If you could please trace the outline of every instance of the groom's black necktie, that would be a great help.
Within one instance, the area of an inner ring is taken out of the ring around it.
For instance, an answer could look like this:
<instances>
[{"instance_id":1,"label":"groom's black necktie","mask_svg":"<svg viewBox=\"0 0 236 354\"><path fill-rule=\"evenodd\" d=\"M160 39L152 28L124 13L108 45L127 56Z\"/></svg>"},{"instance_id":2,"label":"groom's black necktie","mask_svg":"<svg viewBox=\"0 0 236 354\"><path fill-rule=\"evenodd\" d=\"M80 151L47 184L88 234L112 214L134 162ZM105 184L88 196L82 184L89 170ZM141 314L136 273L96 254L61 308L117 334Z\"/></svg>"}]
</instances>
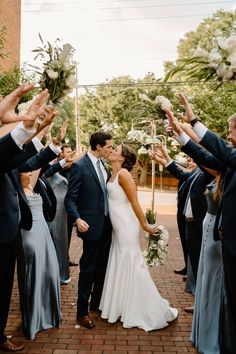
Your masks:
<instances>
[{"instance_id":1,"label":"groom's black necktie","mask_svg":"<svg viewBox=\"0 0 236 354\"><path fill-rule=\"evenodd\" d=\"M97 168L100 181L104 196L104 215L107 216L108 212L108 205L107 194L107 190L104 177L101 167L100 162L100 160L97 160Z\"/></svg>"}]
</instances>

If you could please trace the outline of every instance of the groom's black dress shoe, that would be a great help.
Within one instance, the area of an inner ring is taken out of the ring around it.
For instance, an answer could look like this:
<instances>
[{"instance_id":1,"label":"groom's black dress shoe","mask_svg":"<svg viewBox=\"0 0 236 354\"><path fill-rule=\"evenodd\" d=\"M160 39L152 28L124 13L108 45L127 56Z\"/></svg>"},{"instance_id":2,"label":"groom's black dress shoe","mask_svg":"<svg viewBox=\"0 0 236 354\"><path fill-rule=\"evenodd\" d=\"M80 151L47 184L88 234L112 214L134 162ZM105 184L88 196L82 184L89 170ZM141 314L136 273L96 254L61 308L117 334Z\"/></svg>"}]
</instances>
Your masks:
<instances>
[{"instance_id":1,"label":"groom's black dress shoe","mask_svg":"<svg viewBox=\"0 0 236 354\"><path fill-rule=\"evenodd\" d=\"M5 342L1 344L0 345L0 350L3 351L14 352L19 351L24 349L24 345L19 345L13 342L11 339L7 338Z\"/></svg>"},{"instance_id":2,"label":"groom's black dress shoe","mask_svg":"<svg viewBox=\"0 0 236 354\"><path fill-rule=\"evenodd\" d=\"M187 273L187 271L186 267L180 270L174 270L174 273L180 275L186 275Z\"/></svg>"},{"instance_id":3,"label":"groom's black dress shoe","mask_svg":"<svg viewBox=\"0 0 236 354\"><path fill-rule=\"evenodd\" d=\"M87 316L83 316L77 317L77 321L80 326L90 329L92 329L95 325L94 323L88 315Z\"/></svg>"}]
</instances>

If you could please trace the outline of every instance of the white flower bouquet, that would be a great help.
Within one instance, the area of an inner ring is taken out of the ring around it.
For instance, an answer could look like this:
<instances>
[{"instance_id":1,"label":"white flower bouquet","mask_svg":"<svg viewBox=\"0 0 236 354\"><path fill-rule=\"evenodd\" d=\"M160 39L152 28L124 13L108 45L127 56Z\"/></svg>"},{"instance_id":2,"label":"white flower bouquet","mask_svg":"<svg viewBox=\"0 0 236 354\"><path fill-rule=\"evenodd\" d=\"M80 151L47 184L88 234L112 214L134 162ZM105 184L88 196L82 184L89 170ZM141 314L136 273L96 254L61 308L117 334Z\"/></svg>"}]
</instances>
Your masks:
<instances>
[{"instance_id":1,"label":"white flower bouquet","mask_svg":"<svg viewBox=\"0 0 236 354\"><path fill-rule=\"evenodd\" d=\"M154 101L149 98L146 94L139 94L139 96L140 100L145 101L152 106L155 110L158 116L164 120L167 119L165 114L164 109L168 109L170 110L172 106L171 102L164 96L156 96L155 100Z\"/></svg>"},{"instance_id":2,"label":"white flower bouquet","mask_svg":"<svg viewBox=\"0 0 236 354\"><path fill-rule=\"evenodd\" d=\"M198 45L193 54L192 58L180 60L175 68L169 72L165 78L165 81L172 77L177 73L181 71L185 73L188 78L192 80L196 80L205 82L210 80L214 89L222 85L222 83L236 80L236 35L232 35L226 38L220 35L212 38L212 47L210 51L205 50Z\"/></svg>"},{"instance_id":3,"label":"white flower bouquet","mask_svg":"<svg viewBox=\"0 0 236 354\"><path fill-rule=\"evenodd\" d=\"M146 236L148 244L147 249L143 253L145 260L146 264L151 267L155 265L157 266L163 264L166 258L168 251L168 243L169 235L167 230L161 225L158 226L158 231L156 235L147 234ZM152 210L148 209L146 213L146 218L149 224L153 225L156 221L156 216Z\"/></svg>"},{"instance_id":4,"label":"white flower bouquet","mask_svg":"<svg viewBox=\"0 0 236 354\"><path fill-rule=\"evenodd\" d=\"M43 66L42 70L38 67L31 65L36 71L40 76L39 83L41 88L43 89L47 88L50 96L50 101L55 104L62 102L66 95L72 92L77 83L76 78L76 67L72 60L74 52L74 48L68 43L64 44L61 48L59 39L57 39L54 46L47 42L47 44L44 43L40 35L38 35L43 45L33 50L33 52L37 53L35 59L40 58L42 62Z\"/></svg>"}]
</instances>

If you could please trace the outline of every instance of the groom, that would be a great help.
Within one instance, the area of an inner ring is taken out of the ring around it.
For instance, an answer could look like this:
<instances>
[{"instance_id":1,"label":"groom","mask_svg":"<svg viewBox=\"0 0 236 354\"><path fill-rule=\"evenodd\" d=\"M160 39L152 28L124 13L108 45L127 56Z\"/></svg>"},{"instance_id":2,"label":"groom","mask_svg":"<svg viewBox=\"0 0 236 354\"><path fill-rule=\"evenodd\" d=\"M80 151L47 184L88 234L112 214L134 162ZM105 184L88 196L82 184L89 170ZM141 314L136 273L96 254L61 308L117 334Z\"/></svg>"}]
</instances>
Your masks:
<instances>
[{"instance_id":1,"label":"groom","mask_svg":"<svg viewBox=\"0 0 236 354\"><path fill-rule=\"evenodd\" d=\"M104 280L108 258L111 239L111 226L108 211L108 206L106 184L109 174L100 158L107 159L112 151L112 138L110 134L102 132L94 132L90 138L90 147L85 156L73 164L71 168L68 189L65 199L65 203L66 211L73 220L77 227L78 236L82 238L83 242L83 253L80 260L80 271L78 285L77 314L77 320L80 326L87 328L93 328L94 324L89 315L88 308L92 311L98 311Z\"/></svg>"}]
</instances>

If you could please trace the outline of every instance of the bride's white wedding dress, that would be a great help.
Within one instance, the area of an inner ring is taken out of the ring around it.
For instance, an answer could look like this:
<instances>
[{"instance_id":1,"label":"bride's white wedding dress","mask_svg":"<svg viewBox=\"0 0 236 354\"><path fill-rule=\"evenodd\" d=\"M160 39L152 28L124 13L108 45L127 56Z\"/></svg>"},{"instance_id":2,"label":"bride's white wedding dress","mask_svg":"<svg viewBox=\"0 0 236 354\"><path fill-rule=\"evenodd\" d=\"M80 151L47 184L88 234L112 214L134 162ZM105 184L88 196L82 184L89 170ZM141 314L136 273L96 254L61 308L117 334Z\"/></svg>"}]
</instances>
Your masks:
<instances>
[{"instance_id":1,"label":"bride's white wedding dress","mask_svg":"<svg viewBox=\"0 0 236 354\"><path fill-rule=\"evenodd\" d=\"M164 328L172 321L176 319L178 315L177 309L170 307L168 301L161 297L150 275L147 267L144 262L139 243L140 231L140 225L138 220L123 189L118 183L118 174L113 182L108 182L107 189L108 189L109 211L113 230L112 235L112 241L102 296L99 308L102 312L101 317L112 323L120 318L124 328L139 327L146 331Z\"/></svg>"}]
</instances>

